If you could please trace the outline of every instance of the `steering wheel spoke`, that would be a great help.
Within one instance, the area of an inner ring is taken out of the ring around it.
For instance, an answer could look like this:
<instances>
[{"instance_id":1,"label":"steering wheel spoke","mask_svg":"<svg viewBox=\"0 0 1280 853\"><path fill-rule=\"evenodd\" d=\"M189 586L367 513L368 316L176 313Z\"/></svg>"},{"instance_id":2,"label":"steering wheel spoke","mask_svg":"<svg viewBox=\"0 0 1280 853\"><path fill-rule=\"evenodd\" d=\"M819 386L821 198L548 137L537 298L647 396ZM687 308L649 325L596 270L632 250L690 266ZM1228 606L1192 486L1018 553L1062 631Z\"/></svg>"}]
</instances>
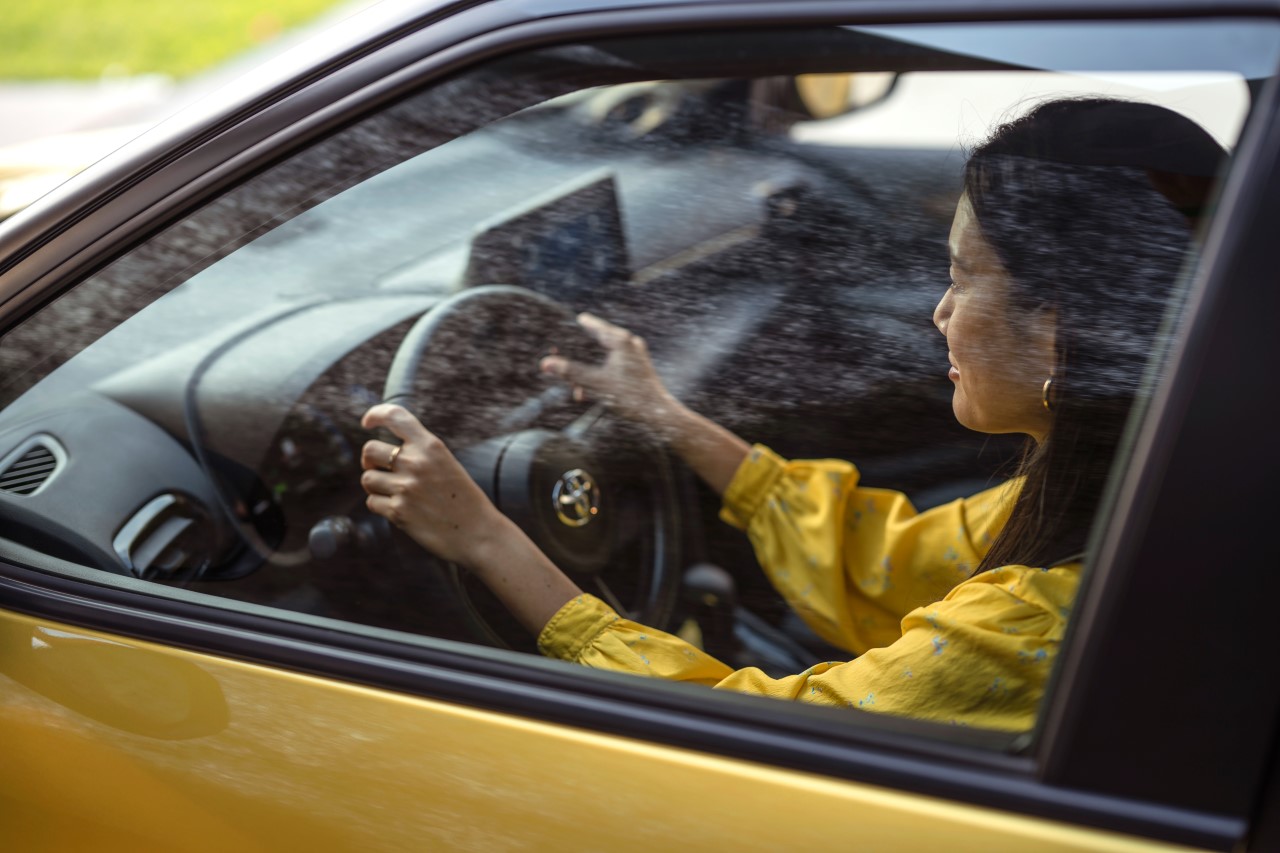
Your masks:
<instances>
[{"instance_id":1,"label":"steering wheel spoke","mask_svg":"<svg viewBox=\"0 0 1280 853\"><path fill-rule=\"evenodd\" d=\"M496 425L496 432L503 434L526 428L536 423L542 415L549 411L562 407L571 400L571 391L567 386L557 385L546 389L513 409L501 418Z\"/></svg>"},{"instance_id":2,"label":"steering wheel spoke","mask_svg":"<svg viewBox=\"0 0 1280 853\"><path fill-rule=\"evenodd\" d=\"M606 410L602 404L595 404L564 428L563 432L571 438L580 439L584 438L605 419ZM566 387L565 394L567 399L570 393Z\"/></svg>"}]
</instances>

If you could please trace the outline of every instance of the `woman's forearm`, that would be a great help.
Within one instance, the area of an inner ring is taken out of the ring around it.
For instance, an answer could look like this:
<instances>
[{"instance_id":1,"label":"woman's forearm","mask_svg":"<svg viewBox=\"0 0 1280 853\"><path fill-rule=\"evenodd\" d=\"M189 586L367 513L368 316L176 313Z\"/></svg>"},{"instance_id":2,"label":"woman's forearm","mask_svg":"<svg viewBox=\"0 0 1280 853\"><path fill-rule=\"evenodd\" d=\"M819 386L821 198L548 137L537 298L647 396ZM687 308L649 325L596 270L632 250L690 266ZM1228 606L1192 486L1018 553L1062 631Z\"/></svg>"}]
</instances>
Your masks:
<instances>
[{"instance_id":1,"label":"woman's forearm","mask_svg":"<svg viewBox=\"0 0 1280 853\"><path fill-rule=\"evenodd\" d=\"M479 538L461 563L475 574L499 599L524 627L536 636L561 607L574 597L582 594L582 590L558 568L516 524L503 517Z\"/></svg>"},{"instance_id":2,"label":"woman's forearm","mask_svg":"<svg viewBox=\"0 0 1280 853\"><path fill-rule=\"evenodd\" d=\"M749 452L750 444L726 428L691 410L673 399L668 405L661 408L660 414L650 423L675 452L719 495L723 495L737 470Z\"/></svg>"}]
</instances>

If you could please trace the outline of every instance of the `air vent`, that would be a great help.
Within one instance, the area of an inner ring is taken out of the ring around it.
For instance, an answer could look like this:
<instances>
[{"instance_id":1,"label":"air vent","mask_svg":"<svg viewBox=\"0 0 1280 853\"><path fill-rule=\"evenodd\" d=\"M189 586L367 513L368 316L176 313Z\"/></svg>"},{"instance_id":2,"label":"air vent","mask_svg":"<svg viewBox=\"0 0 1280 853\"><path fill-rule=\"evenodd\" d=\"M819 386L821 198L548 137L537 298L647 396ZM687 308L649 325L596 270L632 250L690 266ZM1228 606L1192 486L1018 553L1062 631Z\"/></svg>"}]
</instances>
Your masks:
<instances>
[{"instance_id":1,"label":"air vent","mask_svg":"<svg viewBox=\"0 0 1280 853\"><path fill-rule=\"evenodd\" d=\"M21 451L17 458L7 464L0 476L0 491L21 495L29 495L37 491L52 476L59 464L59 455L49 446L38 441Z\"/></svg>"},{"instance_id":2,"label":"air vent","mask_svg":"<svg viewBox=\"0 0 1280 853\"><path fill-rule=\"evenodd\" d=\"M180 494L163 494L151 500L134 514L116 535L113 545L123 565L138 577L146 579L178 577L180 573L197 575L209 566L214 548L214 528L205 509L200 503Z\"/></svg>"}]
</instances>

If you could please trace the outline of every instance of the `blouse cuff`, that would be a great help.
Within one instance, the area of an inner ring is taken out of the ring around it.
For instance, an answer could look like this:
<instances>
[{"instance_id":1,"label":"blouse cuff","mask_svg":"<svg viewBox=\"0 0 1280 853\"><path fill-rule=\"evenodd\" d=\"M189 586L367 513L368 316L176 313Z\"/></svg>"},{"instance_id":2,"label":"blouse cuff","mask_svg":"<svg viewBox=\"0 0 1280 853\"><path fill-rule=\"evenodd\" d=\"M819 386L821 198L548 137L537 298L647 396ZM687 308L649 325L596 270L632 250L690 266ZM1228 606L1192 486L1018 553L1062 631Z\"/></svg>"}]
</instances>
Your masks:
<instances>
[{"instance_id":1,"label":"blouse cuff","mask_svg":"<svg viewBox=\"0 0 1280 853\"><path fill-rule=\"evenodd\" d=\"M784 472L786 461L767 447L757 444L752 447L747 456L738 468L724 493L720 516L723 521L744 530L765 501Z\"/></svg>"},{"instance_id":2,"label":"blouse cuff","mask_svg":"<svg viewBox=\"0 0 1280 853\"><path fill-rule=\"evenodd\" d=\"M575 662L588 647L611 625L619 620L618 614L601 600L589 594L583 594L573 598L558 610L540 632L537 643L540 651L544 656Z\"/></svg>"}]
</instances>

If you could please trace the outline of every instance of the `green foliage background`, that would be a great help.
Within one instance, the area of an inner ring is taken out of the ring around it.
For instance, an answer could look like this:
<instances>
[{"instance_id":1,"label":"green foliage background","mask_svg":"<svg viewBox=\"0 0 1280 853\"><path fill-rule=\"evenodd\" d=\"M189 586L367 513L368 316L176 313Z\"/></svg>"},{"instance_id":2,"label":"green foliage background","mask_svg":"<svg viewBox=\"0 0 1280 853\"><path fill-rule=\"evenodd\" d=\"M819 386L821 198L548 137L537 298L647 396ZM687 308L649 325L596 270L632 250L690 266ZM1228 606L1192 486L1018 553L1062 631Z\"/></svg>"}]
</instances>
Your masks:
<instances>
[{"instance_id":1,"label":"green foliage background","mask_svg":"<svg viewBox=\"0 0 1280 853\"><path fill-rule=\"evenodd\" d=\"M338 5L339 0L0 0L0 79L21 80L50 79L91 79L102 75L158 73L179 77L199 72L267 40L286 29L302 24Z\"/></svg>"}]
</instances>

